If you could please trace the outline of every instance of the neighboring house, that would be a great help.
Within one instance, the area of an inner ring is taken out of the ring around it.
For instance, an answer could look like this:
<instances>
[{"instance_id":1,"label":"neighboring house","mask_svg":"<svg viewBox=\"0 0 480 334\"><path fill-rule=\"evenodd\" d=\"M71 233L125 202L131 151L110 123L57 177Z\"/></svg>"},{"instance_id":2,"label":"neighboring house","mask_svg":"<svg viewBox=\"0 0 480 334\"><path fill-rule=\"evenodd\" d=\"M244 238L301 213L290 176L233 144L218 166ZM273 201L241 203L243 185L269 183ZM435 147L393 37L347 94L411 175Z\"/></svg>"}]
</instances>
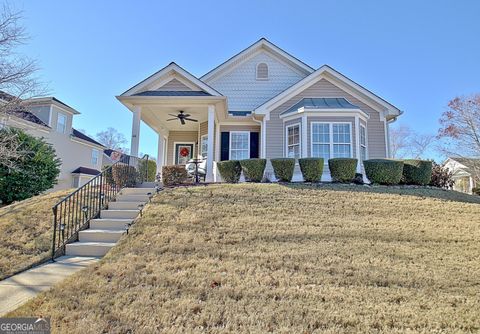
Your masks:
<instances>
[{"instance_id":1,"label":"neighboring house","mask_svg":"<svg viewBox=\"0 0 480 334\"><path fill-rule=\"evenodd\" d=\"M102 169L112 165L116 162L118 162L124 155L125 154L121 152L116 150L110 149L106 149L103 151L102 164Z\"/></svg>"},{"instance_id":2,"label":"neighboring house","mask_svg":"<svg viewBox=\"0 0 480 334\"><path fill-rule=\"evenodd\" d=\"M362 159L390 157L389 146L389 126L402 112L396 107L327 65L322 66L316 70L263 38L229 59L201 77L196 77L174 63L170 64L121 94L116 98L133 113L131 155L139 155L140 121L144 122L158 134L158 167L160 172L162 165L183 164L191 157L204 157L207 161L207 181L217 181L216 161L232 159L294 157L324 157L326 165L330 157L354 157L359 159L358 171L362 171ZM331 180L327 164L322 180ZM271 164L267 163L267 173L273 177ZM294 179L300 180L298 165Z\"/></svg>"},{"instance_id":3,"label":"neighboring house","mask_svg":"<svg viewBox=\"0 0 480 334\"><path fill-rule=\"evenodd\" d=\"M454 190L470 194L473 194L472 189L479 186L480 174L480 159L468 158L463 158L449 157L444 163L444 167L448 168L453 174L453 179L455 182L453 187L453 191Z\"/></svg>"},{"instance_id":4,"label":"neighboring house","mask_svg":"<svg viewBox=\"0 0 480 334\"><path fill-rule=\"evenodd\" d=\"M36 137L43 137L48 143L52 144L56 152L57 157L61 159L62 163L57 185L54 188L54 190L71 188L72 187L79 187L98 174L102 166L102 158L105 147L93 139L72 127L73 116L81 113L54 97L46 97L32 99L24 101L26 107L18 107L11 110L6 114L0 115L0 122L2 125L21 129ZM8 99L8 95L2 92L1 97Z\"/></svg>"}]
</instances>

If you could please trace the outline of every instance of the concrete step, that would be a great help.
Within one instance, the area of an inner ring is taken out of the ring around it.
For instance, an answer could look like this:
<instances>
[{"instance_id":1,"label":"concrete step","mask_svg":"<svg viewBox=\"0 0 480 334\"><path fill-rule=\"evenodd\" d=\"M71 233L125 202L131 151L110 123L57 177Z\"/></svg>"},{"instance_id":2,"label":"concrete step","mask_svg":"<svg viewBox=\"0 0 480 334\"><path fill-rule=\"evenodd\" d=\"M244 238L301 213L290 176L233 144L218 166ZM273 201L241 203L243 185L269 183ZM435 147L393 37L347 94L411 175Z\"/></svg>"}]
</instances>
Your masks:
<instances>
[{"instance_id":1,"label":"concrete step","mask_svg":"<svg viewBox=\"0 0 480 334\"><path fill-rule=\"evenodd\" d=\"M66 256L104 256L116 243L100 242L74 242L66 245Z\"/></svg>"},{"instance_id":2,"label":"concrete step","mask_svg":"<svg viewBox=\"0 0 480 334\"><path fill-rule=\"evenodd\" d=\"M132 219L136 218L139 214L141 212L137 209L138 210L112 210L108 209L110 210L101 210L100 217L100 218L111 219Z\"/></svg>"},{"instance_id":3,"label":"concrete step","mask_svg":"<svg viewBox=\"0 0 480 334\"><path fill-rule=\"evenodd\" d=\"M124 233L126 233L125 229L114 230L102 229L88 229L79 232L79 242L101 242L114 243L118 241Z\"/></svg>"},{"instance_id":4,"label":"concrete step","mask_svg":"<svg viewBox=\"0 0 480 334\"><path fill-rule=\"evenodd\" d=\"M90 222L90 229L111 230L119 230L126 229L126 224L132 223L134 219L92 219Z\"/></svg>"},{"instance_id":5,"label":"concrete step","mask_svg":"<svg viewBox=\"0 0 480 334\"><path fill-rule=\"evenodd\" d=\"M139 205L144 205L144 202L120 202L116 201L118 202L110 202L108 205L108 209L111 210L138 210Z\"/></svg>"},{"instance_id":6,"label":"concrete step","mask_svg":"<svg viewBox=\"0 0 480 334\"><path fill-rule=\"evenodd\" d=\"M119 202L143 202L145 203L149 201L149 197L148 195L140 194L130 194L126 195L120 194L119 196L118 194L116 200Z\"/></svg>"},{"instance_id":7,"label":"concrete step","mask_svg":"<svg viewBox=\"0 0 480 334\"><path fill-rule=\"evenodd\" d=\"M127 195L148 195L150 192L150 195L152 195L156 193L156 189L154 188L123 188L120 192L120 194Z\"/></svg>"}]
</instances>

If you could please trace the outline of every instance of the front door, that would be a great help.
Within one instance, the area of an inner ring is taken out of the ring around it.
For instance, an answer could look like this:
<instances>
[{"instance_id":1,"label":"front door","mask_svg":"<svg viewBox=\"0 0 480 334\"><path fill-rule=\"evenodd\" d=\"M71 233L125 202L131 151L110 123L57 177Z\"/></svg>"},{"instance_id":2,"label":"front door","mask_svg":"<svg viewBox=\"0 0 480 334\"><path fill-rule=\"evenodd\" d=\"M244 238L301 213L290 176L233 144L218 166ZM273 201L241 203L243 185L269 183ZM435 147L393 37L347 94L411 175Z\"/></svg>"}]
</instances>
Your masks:
<instances>
[{"instance_id":1,"label":"front door","mask_svg":"<svg viewBox=\"0 0 480 334\"><path fill-rule=\"evenodd\" d=\"M185 165L189 160L193 158L194 144L190 143L176 143L175 146L175 164Z\"/></svg>"}]
</instances>

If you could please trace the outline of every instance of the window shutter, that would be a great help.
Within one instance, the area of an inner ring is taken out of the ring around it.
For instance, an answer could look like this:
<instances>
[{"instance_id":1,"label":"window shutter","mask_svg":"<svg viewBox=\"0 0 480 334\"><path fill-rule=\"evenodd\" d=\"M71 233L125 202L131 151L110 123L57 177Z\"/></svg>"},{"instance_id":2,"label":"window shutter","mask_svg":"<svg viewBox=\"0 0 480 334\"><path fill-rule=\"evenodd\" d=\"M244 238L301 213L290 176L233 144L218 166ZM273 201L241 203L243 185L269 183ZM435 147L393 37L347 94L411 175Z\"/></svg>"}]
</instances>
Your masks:
<instances>
[{"instance_id":1,"label":"window shutter","mask_svg":"<svg viewBox=\"0 0 480 334\"><path fill-rule=\"evenodd\" d=\"M228 160L229 160L229 145L230 133L228 132L221 132L221 161Z\"/></svg>"},{"instance_id":2,"label":"window shutter","mask_svg":"<svg viewBox=\"0 0 480 334\"><path fill-rule=\"evenodd\" d=\"M250 158L259 158L259 133L257 132L250 132Z\"/></svg>"}]
</instances>

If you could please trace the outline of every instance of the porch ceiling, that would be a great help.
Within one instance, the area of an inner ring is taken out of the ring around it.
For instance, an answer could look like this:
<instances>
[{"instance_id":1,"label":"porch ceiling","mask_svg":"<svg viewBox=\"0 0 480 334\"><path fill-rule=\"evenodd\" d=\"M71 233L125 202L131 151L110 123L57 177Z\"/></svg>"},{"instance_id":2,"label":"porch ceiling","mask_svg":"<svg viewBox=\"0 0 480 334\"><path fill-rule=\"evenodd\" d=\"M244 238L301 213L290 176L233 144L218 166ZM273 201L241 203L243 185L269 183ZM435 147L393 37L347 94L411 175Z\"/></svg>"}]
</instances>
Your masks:
<instances>
[{"instance_id":1,"label":"porch ceiling","mask_svg":"<svg viewBox=\"0 0 480 334\"><path fill-rule=\"evenodd\" d=\"M158 133L164 133L170 131L197 131L200 123L207 121L208 117L208 105L215 105L216 121L220 122L228 118L226 101L225 97L220 97L204 96L200 97L144 96L128 96L130 97L117 96L117 99L130 110L134 111L136 107L141 107L141 120ZM192 118L198 120L198 122L187 121L183 126L179 120L166 121L172 118L169 114L177 115L181 109Z\"/></svg>"}]
</instances>

